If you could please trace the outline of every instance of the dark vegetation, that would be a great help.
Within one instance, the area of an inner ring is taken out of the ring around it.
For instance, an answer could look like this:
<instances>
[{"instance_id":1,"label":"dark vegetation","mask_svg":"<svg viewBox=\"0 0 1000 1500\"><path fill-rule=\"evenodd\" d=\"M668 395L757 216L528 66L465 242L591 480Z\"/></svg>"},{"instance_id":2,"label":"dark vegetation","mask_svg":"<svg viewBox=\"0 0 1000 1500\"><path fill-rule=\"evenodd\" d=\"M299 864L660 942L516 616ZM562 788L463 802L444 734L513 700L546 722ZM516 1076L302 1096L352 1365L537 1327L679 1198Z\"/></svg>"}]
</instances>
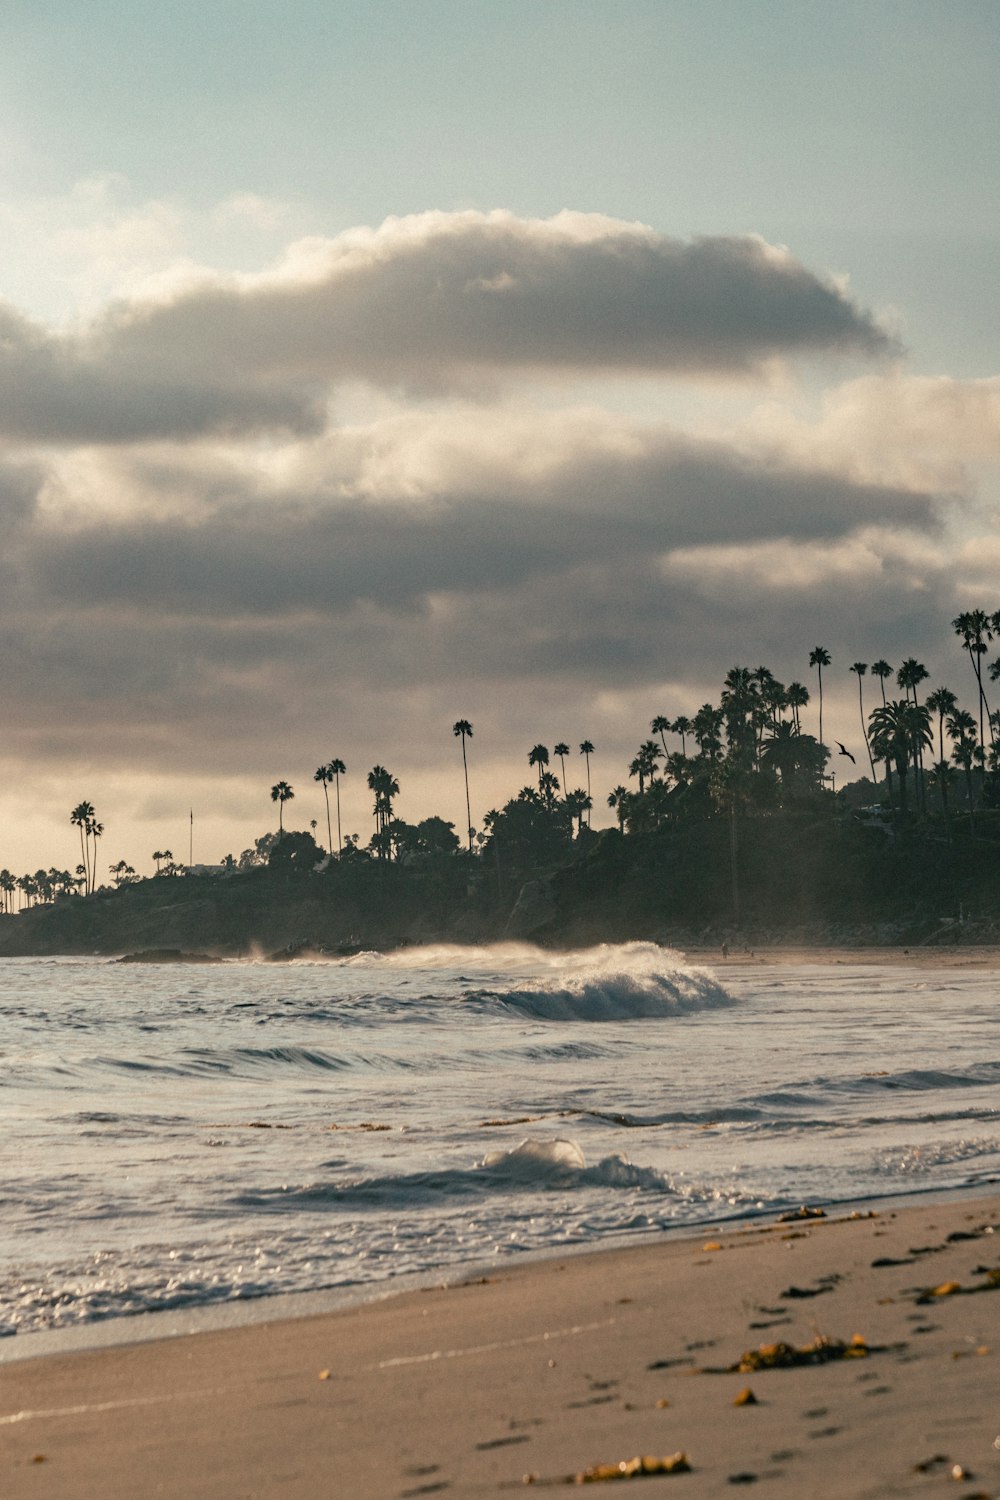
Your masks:
<instances>
[{"instance_id":1,"label":"dark vegetation","mask_svg":"<svg viewBox=\"0 0 1000 1500\"><path fill-rule=\"evenodd\" d=\"M70 817L80 834L81 862L74 872L51 871L17 879L0 871L5 902L18 890L23 910L0 921L0 954L95 952L136 954L148 949L284 956L303 951L345 952L417 942L527 938L560 946L640 938L683 944L995 942L1000 938L1000 717L989 710L985 680L1000 681L1000 661L984 666L989 644L1000 632L1000 614L972 611L953 622L975 683L974 711L960 708L957 694L941 686L922 699L923 664L853 663L866 762L858 767L840 741L833 761L855 777L836 791L829 747L802 726L811 693L800 683L782 684L764 667L731 669L718 704L707 703L690 719L656 717L628 769L629 786L617 785L606 798L619 826L598 832L590 828L592 742L579 746L587 788L566 789L568 744L554 747L562 778L551 772L549 748L537 743L527 755L534 780L462 838L440 817L409 825L395 813L400 784L382 765L368 773L375 829L367 846L341 832L339 783L348 768L337 759L315 772L326 798L326 849L310 831L284 830L284 808L296 795L288 781L274 785L280 828L206 874L176 863L170 850L156 850L157 876L141 881L124 861L110 867L113 886L96 885L97 841L104 832L90 803L79 803ZM456 722L467 811L469 721ZM820 714L828 651L812 650ZM864 689L868 671L879 683L876 707L866 711Z\"/></svg>"}]
</instances>

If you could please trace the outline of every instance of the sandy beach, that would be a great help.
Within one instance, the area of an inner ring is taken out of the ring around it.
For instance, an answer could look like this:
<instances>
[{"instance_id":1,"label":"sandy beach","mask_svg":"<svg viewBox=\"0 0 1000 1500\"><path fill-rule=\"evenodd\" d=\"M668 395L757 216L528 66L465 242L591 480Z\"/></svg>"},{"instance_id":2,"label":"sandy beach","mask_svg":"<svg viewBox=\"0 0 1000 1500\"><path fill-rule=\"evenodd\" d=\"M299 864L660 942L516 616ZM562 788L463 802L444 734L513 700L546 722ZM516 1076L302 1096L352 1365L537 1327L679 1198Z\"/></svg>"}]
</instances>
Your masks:
<instances>
[{"instance_id":1,"label":"sandy beach","mask_svg":"<svg viewBox=\"0 0 1000 1500\"><path fill-rule=\"evenodd\" d=\"M988 945L957 945L930 944L910 947L835 947L779 945L750 947L732 946L725 957L718 948L685 947L684 958L694 964L706 965L718 970L721 976L729 969L773 965L865 965L900 968L997 970L1000 966L1000 948Z\"/></svg>"},{"instance_id":2,"label":"sandy beach","mask_svg":"<svg viewBox=\"0 0 1000 1500\"><path fill-rule=\"evenodd\" d=\"M648 1458L639 1493L716 1496L742 1485L771 1496L850 1497L1000 1494L1000 1196L806 1217L522 1264L331 1314L118 1347L24 1359L0 1367L0 1429L5 1497L111 1498L333 1496L365 1500L425 1496L484 1497L626 1475L632 1459Z\"/></svg>"}]
</instances>

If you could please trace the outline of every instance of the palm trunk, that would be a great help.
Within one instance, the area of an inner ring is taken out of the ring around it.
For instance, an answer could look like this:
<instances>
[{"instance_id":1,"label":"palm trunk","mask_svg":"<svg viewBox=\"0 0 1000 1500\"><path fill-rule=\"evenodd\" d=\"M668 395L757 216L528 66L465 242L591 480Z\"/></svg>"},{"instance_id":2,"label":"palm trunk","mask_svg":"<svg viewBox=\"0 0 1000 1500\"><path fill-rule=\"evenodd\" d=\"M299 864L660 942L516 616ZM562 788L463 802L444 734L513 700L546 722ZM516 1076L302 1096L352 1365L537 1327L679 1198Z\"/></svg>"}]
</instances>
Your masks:
<instances>
[{"instance_id":1,"label":"palm trunk","mask_svg":"<svg viewBox=\"0 0 1000 1500\"><path fill-rule=\"evenodd\" d=\"M467 814L467 835L469 851L472 852L472 836L471 813L465 739L464 733L461 738Z\"/></svg>"},{"instance_id":2,"label":"palm trunk","mask_svg":"<svg viewBox=\"0 0 1000 1500\"><path fill-rule=\"evenodd\" d=\"M325 779L323 783L328 831L328 850L332 856L332 833L330 808L328 790L328 783Z\"/></svg>"},{"instance_id":3,"label":"palm trunk","mask_svg":"<svg viewBox=\"0 0 1000 1500\"><path fill-rule=\"evenodd\" d=\"M338 828L338 854L342 854L341 814L340 803L339 776L339 771L336 775L336 792L337 806Z\"/></svg>"}]
</instances>

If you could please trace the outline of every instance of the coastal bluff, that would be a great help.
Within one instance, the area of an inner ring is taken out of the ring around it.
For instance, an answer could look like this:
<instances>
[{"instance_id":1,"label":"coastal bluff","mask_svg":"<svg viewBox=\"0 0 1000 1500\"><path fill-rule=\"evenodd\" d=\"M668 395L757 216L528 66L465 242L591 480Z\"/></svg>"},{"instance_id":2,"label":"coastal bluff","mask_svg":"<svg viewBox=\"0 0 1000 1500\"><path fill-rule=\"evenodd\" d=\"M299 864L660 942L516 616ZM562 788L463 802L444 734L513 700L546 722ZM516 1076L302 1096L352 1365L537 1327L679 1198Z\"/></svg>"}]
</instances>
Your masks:
<instances>
[{"instance_id":1,"label":"coastal bluff","mask_svg":"<svg viewBox=\"0 0 1000 1500\"><path fill-rule=\"evenodd\" d=\"M357 857L306 870L271 865L222 875L174 873L98 890L90 896L64 896L0 918L0 957L100 954L116 956L162 950L213 957L279 956L311 951L331 954L439 942L469 944L522 940L558 948L637 940L689 948L810 944L851 947L996 944L1000 941L1000 843L989 839L950 845L915 835L892 841L848 821L776 818L746 821L734 860L727 823L718 818L644 835L586 831L564 863L544 867L523 863L505 867L461 853L408 864Z\"/></svg>"}]
</instances>

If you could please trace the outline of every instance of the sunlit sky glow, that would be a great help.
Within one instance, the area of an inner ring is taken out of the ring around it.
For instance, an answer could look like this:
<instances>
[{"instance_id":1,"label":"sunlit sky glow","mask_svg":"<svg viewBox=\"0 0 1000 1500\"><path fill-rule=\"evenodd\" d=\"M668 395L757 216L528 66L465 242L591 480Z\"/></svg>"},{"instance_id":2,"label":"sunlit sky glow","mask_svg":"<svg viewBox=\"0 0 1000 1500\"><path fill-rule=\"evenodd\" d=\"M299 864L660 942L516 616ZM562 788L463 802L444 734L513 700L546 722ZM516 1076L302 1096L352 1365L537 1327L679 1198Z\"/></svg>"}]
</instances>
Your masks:
<instances>
[{"instance_id":1,"label":"sunlit sky glow","mask_svg":"<svg viewBox=\"0 0 1000 1500\"><path fill-rule=\"evenodd\" d=\"M816 4L803 0L519 0L241 1L12 0L0 65L0 480L4 716L1 863L17 871L74 862L70 808L86 796L106 825L102 856L150 871L154 847L187 857L188 808L195 808L196 860L237 853L276 821L268 788L283 777L298 790L286 821L324 820L315 767L343 757L345 828L369 836L368 769L387 764L401 782L400 815L465 819L455 718L470 718L473 822L527 781L531 744L594 740L595 822L655 715L693 713L737 662L812 683L807 654L818 643L830 649L828 732L860 749L853 661L913 655L967 696L971 679L948 623L962 607L1000 608L1000 382L995 311L1000 219L995 170L1000 15L991 0Z\"/></svg>"}]
</instances>

